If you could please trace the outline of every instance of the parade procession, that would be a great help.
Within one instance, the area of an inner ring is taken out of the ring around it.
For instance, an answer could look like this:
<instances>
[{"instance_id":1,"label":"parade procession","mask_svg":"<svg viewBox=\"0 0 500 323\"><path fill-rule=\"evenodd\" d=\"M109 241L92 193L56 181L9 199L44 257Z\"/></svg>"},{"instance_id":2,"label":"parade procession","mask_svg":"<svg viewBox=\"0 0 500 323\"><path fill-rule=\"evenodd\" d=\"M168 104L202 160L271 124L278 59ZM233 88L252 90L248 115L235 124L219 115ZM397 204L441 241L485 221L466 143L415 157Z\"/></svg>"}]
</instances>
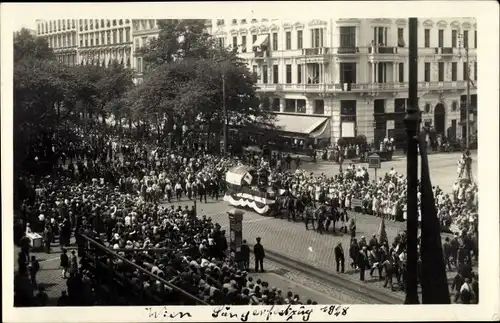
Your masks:
<instances>
[{"instance_id":1,"label":"parade procession","mask_svg":"<svg viewBox=\"0 0 500 323\"><path fill-rule=\"evenodd\" d=\"M337 130L325 111L331 111L326 102L301 104L301 99L270 97L268 77L276 71L257 73L257 60L269 56L277 42L270 41L267 32L253 39L248 52L219 46L225 20L195 20L63 19L38 22L35 34L24 28L14 34L14 243L15 247L14 302L16 307L56 306L223 305L410 304L479 304L477 148L473 139L477 131L473 122L448 132L437 124L430 125L420 116L417 74L418 54L415 18L391 20L395 27L405 24L408 46L408 79L404 90L403 109L392 113L400 118L379 129L378 120L354 124L356 108L341 108L343 124ZM76 63L62 55L53 39L59 39L58 28L87 39L94 37L90 30L110 29L130 40L141 39L141 46L108 57L105 42L102 57L92 51L93 42L78 49ZM307 67L298 85L323 85L325 68ZM345 72L338 91L350 95L367 85L350 79ZM377 42L366 48L367 56L387 49L382 40L388 33L376 31ZM233 20L232 25L263 24L272 31L274 21ZM161 29L156 38L144 43L140 31ZM286 30L301 31L305 24L285 24ZM185 42L178 39L178 31L183 30ZM476 26L464 18L463 26ZM255 63L254 73L248 68Z\"/></svg>"}]
</instances>

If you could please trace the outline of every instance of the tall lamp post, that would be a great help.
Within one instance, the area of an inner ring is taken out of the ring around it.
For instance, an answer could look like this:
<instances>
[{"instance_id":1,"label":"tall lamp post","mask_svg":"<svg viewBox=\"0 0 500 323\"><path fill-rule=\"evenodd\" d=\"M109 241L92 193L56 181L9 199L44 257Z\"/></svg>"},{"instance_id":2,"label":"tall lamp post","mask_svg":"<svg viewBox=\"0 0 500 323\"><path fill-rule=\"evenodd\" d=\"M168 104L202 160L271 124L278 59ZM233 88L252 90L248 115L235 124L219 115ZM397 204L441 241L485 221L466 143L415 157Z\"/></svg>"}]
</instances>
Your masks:
<instances>
[{"instance_id":1,"label":"tall lamp post","mask_svg":"<svg viewBox=\"0 0 500 323\"><path fill-rule=\"evenodd\" d=\"M463 32L458 35L460 49L464 48L465 52L466 66L467 67L466 74L466 100L465 105L466 117L465 122L466 120L466 135L465 133L466 141L466 148L468 151L470 144L470 124L469 120L470 116L469 117L470 109L470 77L469 54L469 48L468 39L465 38Z\"/></svg>"},{"instance_id":2,"label":"tall lamp post","mask_svg":"<svg viewBox=\"0 0 500 323\"><path fill-rule=\"evenodd\" d=\"M223 120L223 155L226 156L227 154L227 117L226 96L226 89L225 70L225 66L226 65L222 64L219 66L223 66L223 70L221 74L222 82L222 98ZM221 58L215 61L218 63L222 63L226 62L226 58Z\"/></svg>"}]
</instances>

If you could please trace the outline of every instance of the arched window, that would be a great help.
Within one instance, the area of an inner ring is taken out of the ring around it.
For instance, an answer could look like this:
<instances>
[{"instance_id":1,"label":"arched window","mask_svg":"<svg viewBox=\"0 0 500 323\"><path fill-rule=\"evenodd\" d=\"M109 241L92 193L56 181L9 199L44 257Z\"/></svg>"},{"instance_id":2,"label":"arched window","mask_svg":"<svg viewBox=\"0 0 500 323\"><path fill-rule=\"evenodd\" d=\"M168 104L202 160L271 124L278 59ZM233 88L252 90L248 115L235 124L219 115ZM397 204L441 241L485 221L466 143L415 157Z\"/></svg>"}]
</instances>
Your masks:
<instances>
[{"instance_id":1,"label":"arched window","mask_svg":"<svg viewBox=\"0 0 500 323\"><path fill-rule=\"evenodd\" d=\"M424 109L425 113L429 113L431 108L430 104L428 103L426 103L424 107Z\"/></svg>"}]
</instances>

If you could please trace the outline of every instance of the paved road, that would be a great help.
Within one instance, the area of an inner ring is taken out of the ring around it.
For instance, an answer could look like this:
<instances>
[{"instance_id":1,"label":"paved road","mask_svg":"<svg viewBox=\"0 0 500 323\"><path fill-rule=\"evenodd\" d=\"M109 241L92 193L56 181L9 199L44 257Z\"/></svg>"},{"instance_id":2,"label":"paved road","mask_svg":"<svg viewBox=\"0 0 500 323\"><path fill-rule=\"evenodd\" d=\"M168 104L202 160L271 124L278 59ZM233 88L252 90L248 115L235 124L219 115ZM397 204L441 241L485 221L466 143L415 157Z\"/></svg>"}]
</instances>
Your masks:
<instances>
[{"instance_id":1,"label":"paved road","mask_svg":"<svg viewBox=\"0 0 500 323\"><path fill-rule=\"evenodd\" d=\"M254 243L256 237L260 236L266 249L280 254L301 262L305 262L336 275L334 271L334 258L333 249L336 243L341 242L347 254L350 239L349 235L337 234L328 234L320 235L312 231L306 231L303 223L294 223L283 220L260 216L253 212L247 211L244 216L243 234L250 244ZM282 290L291 290L321 303L333 303L344 297L344 303L356 303L345 299L345 295L336 294L328 296L328 287L319 285L312 280L297 273L284 273L278 264L270 264L270 273L263 274L263 278ZM61 272L59 268L59 254L57 247L52 254L34 253L41 262L41 269L38 275L38 281L44 284L49 295L51 305L55 304L62 291L66 289L65 282L61 277ZM433 185L439 185L444 191L451 190L451 184L456 178L456 164L461 154L453 153L429 155ZM229 223L226 212L230 207L224 202L209 201L209 203L198 204L198 214L209 214L215 221L227 228ZM377 233L381 220L373 216L357 214L357 237L364 235L369 238L373 233ZM303 163L303 169L317 173L325 173L331 175L338 173L338 165L321 161L319 164ZM378 173L382 174L394 167L396 171L405 173L406 167L406 159L402 156L390 162L384 162ZM386 222L386 230L389 240L404 228L405 223ZM383 289L382 284L375 277L367 282ZM360 284L356 273L351 272L347 275L352 281ZM477 161L473 152L473 174L477 174ZM190 205L193 203L185 200L175 205ZM454 273L448 272L449 278L453 277ZM404 293L396 292L402 299ZM320 290L324 290L318 293L314 290ZM393 293L386 289L387 293Z\"/></svg>"}]
</instances>

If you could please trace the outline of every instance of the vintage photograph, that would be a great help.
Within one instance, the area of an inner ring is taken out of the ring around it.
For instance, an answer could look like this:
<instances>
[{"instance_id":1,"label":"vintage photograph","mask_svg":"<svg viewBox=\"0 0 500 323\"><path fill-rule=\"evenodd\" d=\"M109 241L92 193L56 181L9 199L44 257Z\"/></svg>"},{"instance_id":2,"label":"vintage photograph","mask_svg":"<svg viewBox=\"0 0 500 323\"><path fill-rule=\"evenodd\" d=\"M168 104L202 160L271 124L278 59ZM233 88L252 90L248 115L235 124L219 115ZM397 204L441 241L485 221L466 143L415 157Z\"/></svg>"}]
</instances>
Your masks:
<instances>
[{"instance_id":1,"label":"vintage photograph","mask_svg":"<svg viewBox=\"0 0 500 323\"><path fill-rule=\"evenodd\" d=\"M279 19L131 19L124 17L101 19L95 18L38 20L14 33L14 136L14 306L19 307L52 306L367 304L479 304L477 144L477 21L471 17L415 18L346 18L289 20ZM333 308L341 314L342 305Z\"/></svg>"}]
</instances>

